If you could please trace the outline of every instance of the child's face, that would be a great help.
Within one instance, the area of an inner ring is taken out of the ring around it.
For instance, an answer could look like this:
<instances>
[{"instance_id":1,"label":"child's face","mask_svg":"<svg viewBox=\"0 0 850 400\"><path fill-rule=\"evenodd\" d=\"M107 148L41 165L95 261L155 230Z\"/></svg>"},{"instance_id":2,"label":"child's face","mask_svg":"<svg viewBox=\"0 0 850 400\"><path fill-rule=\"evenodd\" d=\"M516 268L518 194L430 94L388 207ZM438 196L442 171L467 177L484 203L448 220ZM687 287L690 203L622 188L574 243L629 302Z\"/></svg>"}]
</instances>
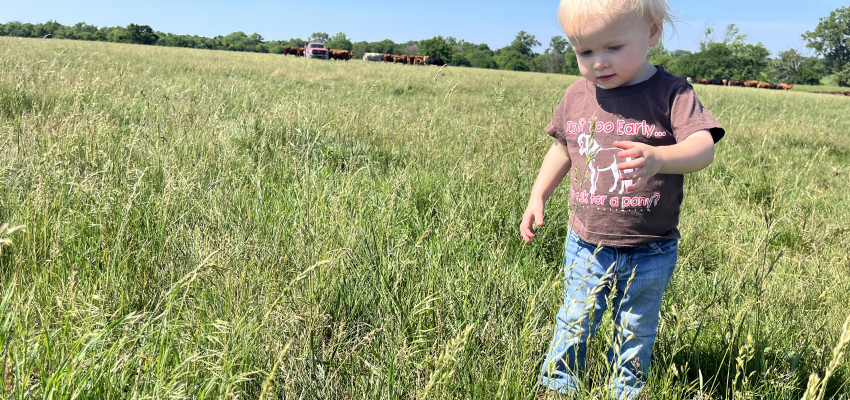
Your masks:
<instances>
[{"instance_id":1,"label":"child's face","mask_svg":"<svg viewBox=\"0 0 850 400\"><path fill-rule=\"evenodd\" d=\"M641 18L631 14L599 15L590 21L575 35L568 37L577 56L579 68L583 76L592 83L608 88L633 84L648 79L655 70L646 62L647 50L658 42L661 32L657 25L650 24Z\"/></svg>"}]
</instances>

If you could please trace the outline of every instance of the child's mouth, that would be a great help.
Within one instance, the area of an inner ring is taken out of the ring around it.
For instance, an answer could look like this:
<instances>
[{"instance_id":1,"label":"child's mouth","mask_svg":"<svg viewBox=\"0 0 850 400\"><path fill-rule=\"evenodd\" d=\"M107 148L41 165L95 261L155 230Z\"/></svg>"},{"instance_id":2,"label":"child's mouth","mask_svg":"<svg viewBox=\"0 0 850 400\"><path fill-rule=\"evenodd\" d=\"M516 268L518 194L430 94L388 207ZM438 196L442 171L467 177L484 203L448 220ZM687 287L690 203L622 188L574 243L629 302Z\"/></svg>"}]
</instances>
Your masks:
<instances>
[{"instance_id":1,"label":"child's mouth","mask_svg":"<svg viewBox=\"0 0 850 400\"><path fill-rule=\"evenodd\" d=\"M603 82L607 82L611 80L617 74L610 74L612 75L599 76L598 79Z\"/></svg>"}]
</instances>

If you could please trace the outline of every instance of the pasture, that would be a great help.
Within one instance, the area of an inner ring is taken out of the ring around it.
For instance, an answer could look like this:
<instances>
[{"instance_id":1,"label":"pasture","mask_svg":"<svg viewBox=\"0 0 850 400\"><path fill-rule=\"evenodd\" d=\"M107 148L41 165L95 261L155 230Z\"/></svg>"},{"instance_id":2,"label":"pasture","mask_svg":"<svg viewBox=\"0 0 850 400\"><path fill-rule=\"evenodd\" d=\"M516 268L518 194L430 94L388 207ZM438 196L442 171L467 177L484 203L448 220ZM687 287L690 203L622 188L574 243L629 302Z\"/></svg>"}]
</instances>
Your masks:
<instances>
[{"instance_id":1,"label":"pasture","mask_svg":"<svg viewBox=\"0 0 850 400\"><path fill-rule=\"evenodd\" d=\"M487 70L314 60L276 55L2 37L0 48L0 223L9 222L0 239L0 277L0 398L119 399L137 398L308 399L531 399L561 299L562 250L569 207L564 184L547 204L546 224L530 246L521 241L517 228L539 165L551 141L543 130L567 86L578 77ZM850 399L850 363L838 351L847 348L850 305L850 97L696 85L701 101L727 130L711 167L686 177L678 268L666 293L646 399L799 399L810 384L809 374L831 375L821 396ZM612 330L608 322L589 352L586 399L597 398L604 379L604 345Z\"/></svg>"}]
</instances>

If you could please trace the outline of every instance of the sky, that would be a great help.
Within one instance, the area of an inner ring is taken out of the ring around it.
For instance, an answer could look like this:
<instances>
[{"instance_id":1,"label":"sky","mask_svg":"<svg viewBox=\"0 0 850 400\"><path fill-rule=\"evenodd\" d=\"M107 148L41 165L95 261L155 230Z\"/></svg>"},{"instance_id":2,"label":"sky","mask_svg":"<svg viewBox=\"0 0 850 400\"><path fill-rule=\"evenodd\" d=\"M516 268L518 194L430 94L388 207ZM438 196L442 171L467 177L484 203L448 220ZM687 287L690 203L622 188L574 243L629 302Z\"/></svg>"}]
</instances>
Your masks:
<instances>
[{"instance_id":1,"label":"sky","mask_svg":"<svg viewBox=\"0 0 850 400\"><path fill-rule=\"evenodd\" d=\"M242 30L247 34L258 33L268 40L299 38L305 39L315 32L325 32L331 35L342 31L353 41L374 41L390 39L398 43L429 38L438 35L449 36L475 43L487 43L493 50L508 45L520 30L534 35L543 45L535 50L540 53L547 47L552 36L563 35L556 20L557 0L491 1L435 0L424 2L373 0L276 1L264 0L224 1L220 0L148 0L141 2L107 0L0 0L0 22L17 21L35 23L51 20L67 25L83 22L98 26L125 26L130 23L149 25L156 31L212 37ZM675 34L668 28L665 37L665 48L696 51L705 27L711 26L719 40L729 23L735 23L752 43L762 42L774 54L792 48L806 50L800 34L817 27L819 20L838 8L848 6L848 0L808 0L804 2L785 0L715 0L709 3L704 1L667 0L680 17Z\"/></svg>"}]
</instances>

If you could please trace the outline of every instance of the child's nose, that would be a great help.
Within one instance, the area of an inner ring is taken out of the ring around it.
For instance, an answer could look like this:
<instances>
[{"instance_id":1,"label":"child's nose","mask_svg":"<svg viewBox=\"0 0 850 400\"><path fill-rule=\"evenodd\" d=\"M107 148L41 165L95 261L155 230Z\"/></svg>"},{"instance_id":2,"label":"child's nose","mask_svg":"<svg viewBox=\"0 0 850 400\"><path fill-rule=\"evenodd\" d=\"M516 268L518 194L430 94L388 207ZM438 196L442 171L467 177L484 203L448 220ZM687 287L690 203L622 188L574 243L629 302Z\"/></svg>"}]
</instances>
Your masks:
<instances>
[{"instance_id":1,"label":"child's nose","mask_svg":"<svg viewBox=\"0 0 850 400\"><path fill-rule=\"evenodd\" d=\"M604 69L608 67L608 65L607 60L601 57L594 59L594 68L598 70Z\"/></svg>"}]
</instances>

